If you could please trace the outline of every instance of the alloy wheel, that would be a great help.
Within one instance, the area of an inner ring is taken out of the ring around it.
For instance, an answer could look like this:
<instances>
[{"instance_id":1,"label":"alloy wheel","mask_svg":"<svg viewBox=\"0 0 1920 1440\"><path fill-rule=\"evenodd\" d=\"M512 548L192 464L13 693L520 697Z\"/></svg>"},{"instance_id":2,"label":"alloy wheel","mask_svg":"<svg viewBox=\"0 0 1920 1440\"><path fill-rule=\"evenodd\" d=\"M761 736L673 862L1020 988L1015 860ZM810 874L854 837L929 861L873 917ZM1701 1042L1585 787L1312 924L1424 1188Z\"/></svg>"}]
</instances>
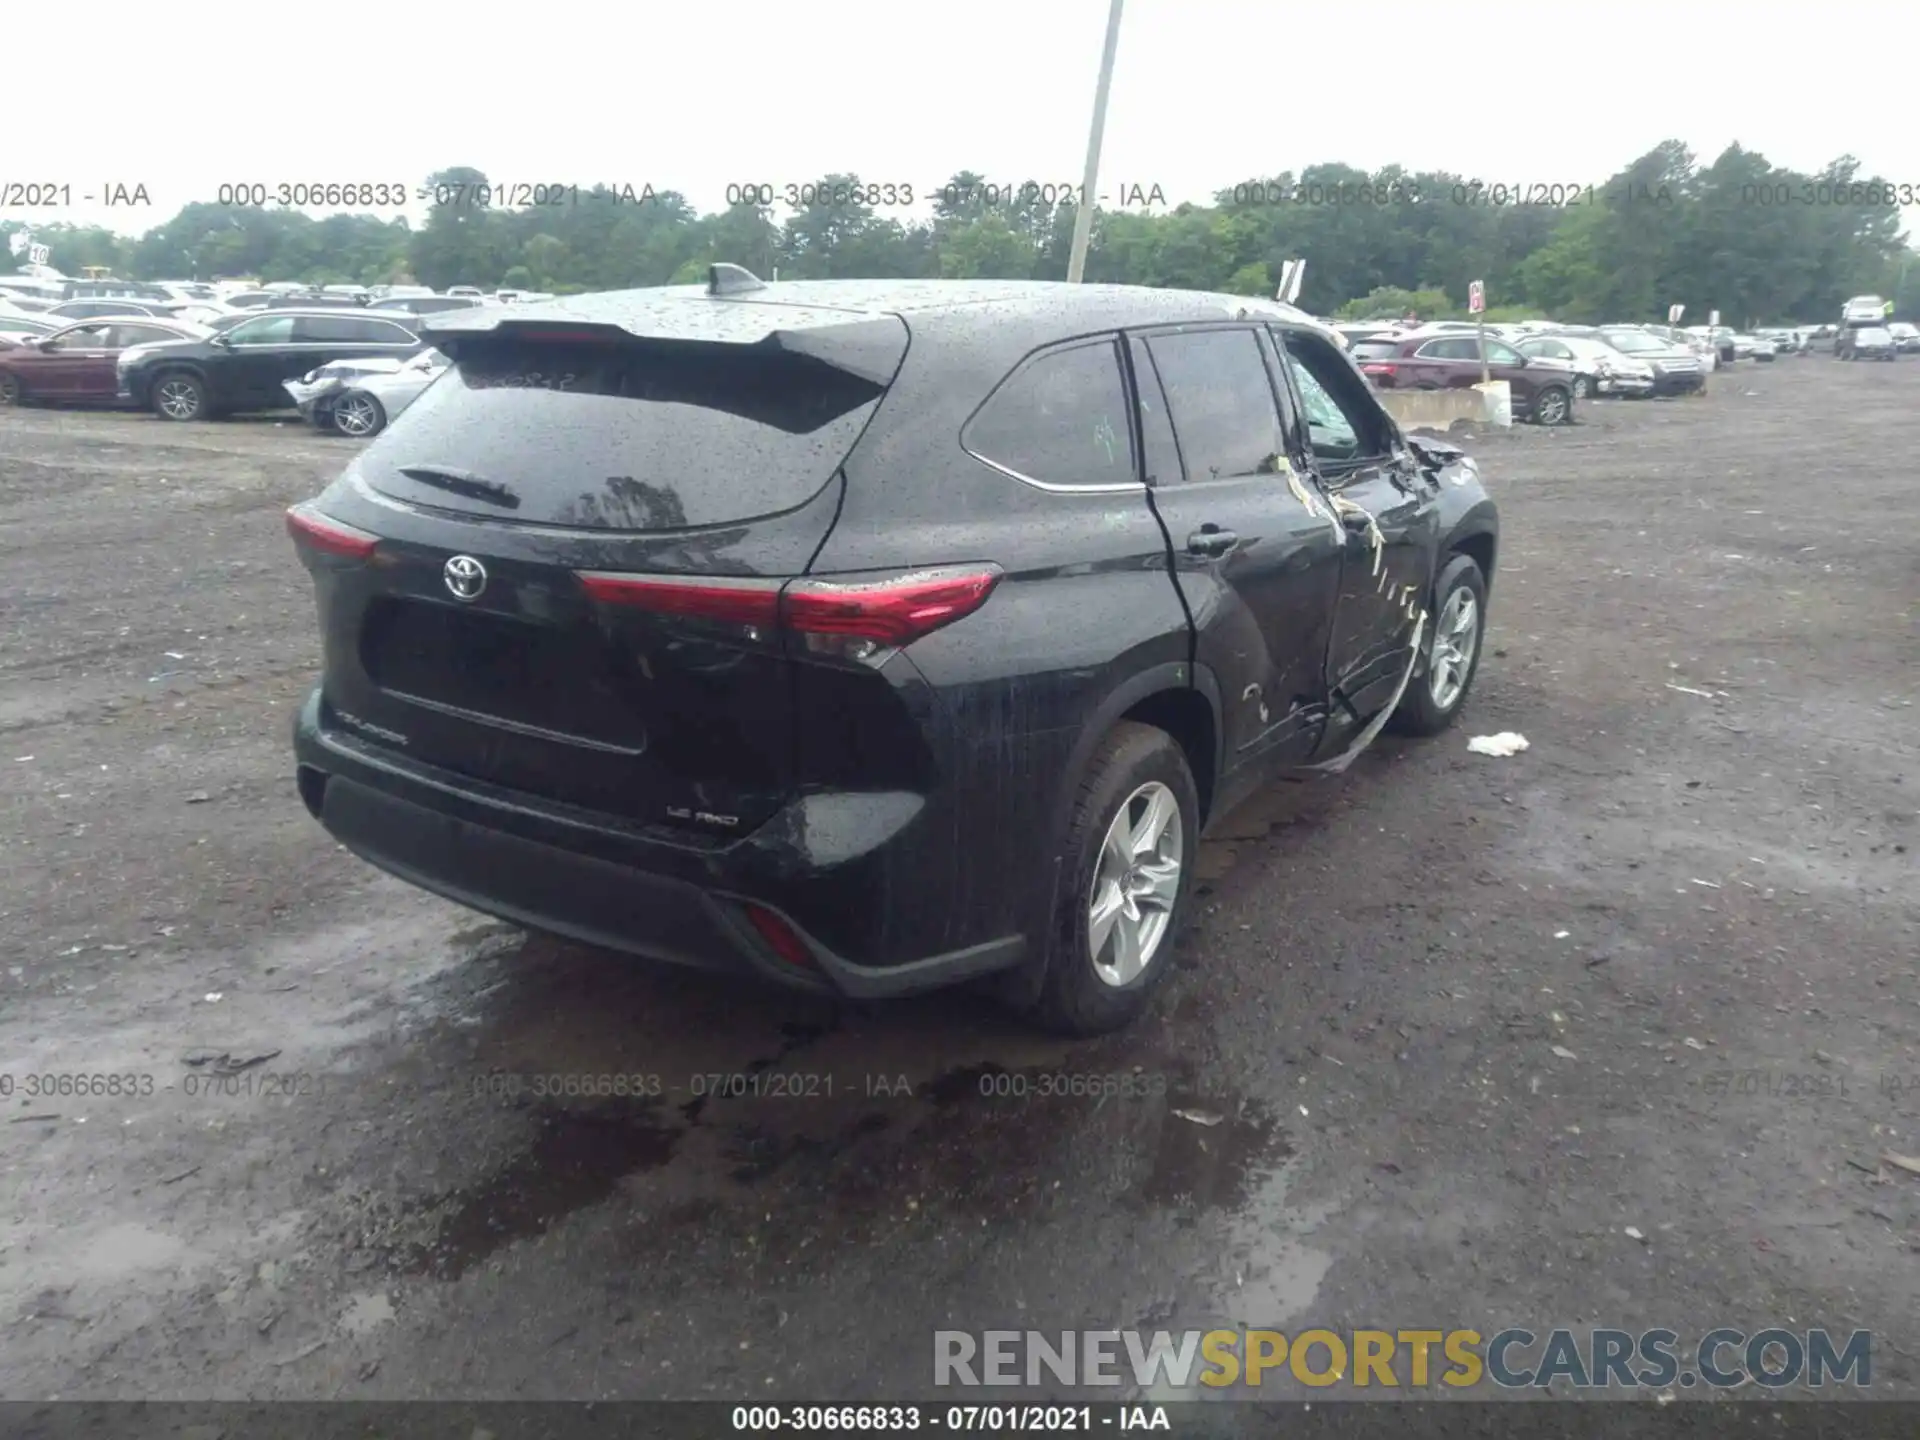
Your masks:
<instances>
[{"instance_id":1,"label":"alloy wheel","mask_svg":"<svg viewBox=\"0 0 1920 1440\"><path fill-rule=\"evenodd\" d=\"M336 427L341 434L353 437L363 437L371 434L379 427L379 419L375 403L370 397L363 395L347 395L335 404L334 413Z\"/></svg>"},{"instance_id":2,"label":"alloy wheel","mask_svg":"<svg viewBox=\"0 0 1920 1440\"><path fill-rule=\"evenodd\" d=\"M1537 416L1540 424L1550 426L1559 424L1566 418L1568 401L1564 392L1557 389L1550 389L1541 395L1537 403Z\"/></svg>"},{"instance_id":3,"label":"alloy wheel","mask_svg":"<svg viewBox=\"0 0 1920 1440\"><path fill-rule=\"evenodd\" d=\"M1130 985L1149 967L1168 936L1181 883L1184 860L1184 837L1178 801L1170 787L1158 781L1150 781L1137 788L1119 808L1101 844L1088 912L1089 947L1096 975L1110 987Z\"/></svg>"},{"instance_id":4,"label":"alloy wheel","mask_svg":"<svg viewBox=\"0 0 1920 1440\"><path fill-rule=\"evenodd\" d=\"M1436 624L1429 661L1427 683L1434 706L1441 711L1449 710L1458 702L1468 680L1479 642L1479 607L1472 592L1463 585L1455 588L1449 596Z\"/></svg>"},{"instance_id":5,"label":"alloy wheel","mask_svg":"<svg viewBox=\"0 0 1920 1440\"><path fill-rule=\"evenodd\" d=\"M199 413L201 401L197 386L190 380L176 378L163 381L159 387L156 398L160 408L171 420L191 420Z\"/></svg>"}]
</instances>

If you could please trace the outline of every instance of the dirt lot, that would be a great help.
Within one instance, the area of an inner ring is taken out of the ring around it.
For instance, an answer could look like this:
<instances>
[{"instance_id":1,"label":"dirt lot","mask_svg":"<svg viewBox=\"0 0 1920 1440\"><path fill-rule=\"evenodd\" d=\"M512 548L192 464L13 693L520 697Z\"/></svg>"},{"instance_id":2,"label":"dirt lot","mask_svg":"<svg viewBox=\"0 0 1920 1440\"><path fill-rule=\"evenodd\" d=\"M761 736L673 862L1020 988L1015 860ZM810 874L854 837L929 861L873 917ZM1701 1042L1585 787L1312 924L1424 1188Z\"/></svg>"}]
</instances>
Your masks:
<instances>
[{"instance_id":1,"label":"dirt lot","mask_svg":"<svg viewBox=\"0 0 1920 1440\"><path fill-rule=\"evenodd\" d=\"M1920 1181L1879 1158L1920 1152L1920 916L1915 617L1920 588L1920 365L1850 366L1819 357L1725 371L1701 400L1589 406L1580 426L1476 441L1508 529L1488 658L1462 730L1434 742L1384 742L1342 779L1261 799L1210 848L1207 913L1157 1014L1131 1034L1080 1047L1031 1038L983 1003L949 997L846 1013L535 939L413 892L334 848L293 795L288 719L315 666L313 610L280 517L341 465L350 444L264 421L173 427L144 417L0 413L0 1060L12 1092L0 1101L0 1393L15 1397L927 1397L938 1327L1581 1325L1871 1328L1876 1388L1920 1394ZM502 1099L486 1093L488 1073L663 1076L659 1100ZM1143 1099L991 1098L996 1072L1165 1075L1167 1094ZM832 1077L832 1097L695 1099L696 1075L747 1070ZM131 1076L134 1095L28 1098L28 1075ZM1468 735L1515 729L1532 748L1509 760L1469 755ZM223 1083L204 1056L273 1057Z\"/></svg>"}]
</instances>

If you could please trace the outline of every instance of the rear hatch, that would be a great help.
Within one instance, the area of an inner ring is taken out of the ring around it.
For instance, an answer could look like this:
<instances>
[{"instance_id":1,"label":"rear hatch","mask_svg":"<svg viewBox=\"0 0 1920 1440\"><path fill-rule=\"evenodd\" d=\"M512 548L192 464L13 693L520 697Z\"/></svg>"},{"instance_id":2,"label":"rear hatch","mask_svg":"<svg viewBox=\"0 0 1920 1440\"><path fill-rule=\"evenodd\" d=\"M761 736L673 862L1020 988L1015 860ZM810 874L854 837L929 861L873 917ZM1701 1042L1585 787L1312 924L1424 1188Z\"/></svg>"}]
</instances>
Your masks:
<instances>
[{"instance_id":1,"label":"rear hatch","mask_svg":"<svg viewBox=\"0 0 1920 1440\"><path fill-rule=\"evenodd\" d=\"M752 830L792 793L794 753L792 675L776 612L786 577L800 576L830 530L839 499L839 473L907 350L906 326L893 317L688 298L686 312L606 325L528 318L465 317L429 335L454 362L312 507L297 507L289 522L317 585L326 645L324 689L331 725L409 760L637 826L666 826L723 840Z\"/></svg>"}]
</instances>

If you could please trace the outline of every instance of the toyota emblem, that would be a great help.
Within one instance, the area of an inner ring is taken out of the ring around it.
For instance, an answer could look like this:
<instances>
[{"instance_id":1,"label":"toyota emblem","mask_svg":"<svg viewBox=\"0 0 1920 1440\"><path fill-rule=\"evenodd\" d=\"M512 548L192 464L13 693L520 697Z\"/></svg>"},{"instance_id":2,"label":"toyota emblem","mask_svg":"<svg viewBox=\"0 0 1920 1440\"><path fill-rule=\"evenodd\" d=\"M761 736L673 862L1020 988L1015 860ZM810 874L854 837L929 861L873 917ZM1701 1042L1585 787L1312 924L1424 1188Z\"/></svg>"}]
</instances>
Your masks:
<instances>
[{"instance_id":1,"label":"toyota emblem","mask_svg":"<svg viewBox=\"0 0 1920 1440\"><path fill-rule=\"evenodd\" d=\"M487 571L478 559L464 555L457 555L446 561L443 571L443 578L448 589L453 596L463 601L472 601L481 595L488 582Z\"/></svg>"}]
</instances>

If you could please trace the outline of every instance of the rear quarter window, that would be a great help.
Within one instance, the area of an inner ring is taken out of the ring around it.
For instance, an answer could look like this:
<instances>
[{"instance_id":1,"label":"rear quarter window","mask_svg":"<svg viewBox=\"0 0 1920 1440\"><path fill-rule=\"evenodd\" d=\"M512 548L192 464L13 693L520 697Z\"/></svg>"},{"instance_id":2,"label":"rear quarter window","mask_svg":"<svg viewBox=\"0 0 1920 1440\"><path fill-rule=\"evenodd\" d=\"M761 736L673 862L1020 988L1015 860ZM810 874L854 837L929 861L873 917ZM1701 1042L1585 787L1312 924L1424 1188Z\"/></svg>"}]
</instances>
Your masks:
<instances>
[{"instance_id":1,"label":"rear quarter window","mask_svg":"<svg viewBox=\"0 0 1920 1440\"><path fill-rule=\"evenodd\" d=\"M1047 352L1024 362L1001 383L962 430L962 444L971 454L1021 478L1047 486L1079 488L1137 484L1139 475L1133 454L1127 394L1114 340L1109 339Z\"/></svg>"}]
</instances>

